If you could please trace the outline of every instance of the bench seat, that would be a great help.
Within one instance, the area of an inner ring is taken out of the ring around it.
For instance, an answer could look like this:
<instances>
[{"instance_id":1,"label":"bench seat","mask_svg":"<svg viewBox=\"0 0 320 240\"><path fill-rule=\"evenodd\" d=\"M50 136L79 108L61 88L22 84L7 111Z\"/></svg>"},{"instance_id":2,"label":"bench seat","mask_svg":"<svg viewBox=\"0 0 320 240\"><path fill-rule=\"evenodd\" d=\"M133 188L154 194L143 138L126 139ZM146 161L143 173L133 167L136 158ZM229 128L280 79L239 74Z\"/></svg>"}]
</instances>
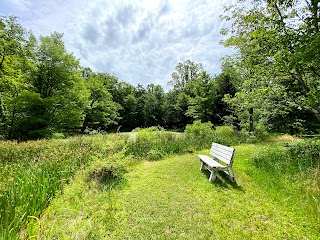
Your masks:
<instances>
[{"instance_id":1,"label":"bench seat","mask_svg":"<svg viewBox=\"0 0 320 240\"><path fill-rule=\"evenodd\" d=\"M207 164L207 166L209 166L211 168L226 168L225 166L216 161L212 158L209 157L205 155L198 155L198 156L201 160L203 162Z\"/></svg>"}]
</instances>

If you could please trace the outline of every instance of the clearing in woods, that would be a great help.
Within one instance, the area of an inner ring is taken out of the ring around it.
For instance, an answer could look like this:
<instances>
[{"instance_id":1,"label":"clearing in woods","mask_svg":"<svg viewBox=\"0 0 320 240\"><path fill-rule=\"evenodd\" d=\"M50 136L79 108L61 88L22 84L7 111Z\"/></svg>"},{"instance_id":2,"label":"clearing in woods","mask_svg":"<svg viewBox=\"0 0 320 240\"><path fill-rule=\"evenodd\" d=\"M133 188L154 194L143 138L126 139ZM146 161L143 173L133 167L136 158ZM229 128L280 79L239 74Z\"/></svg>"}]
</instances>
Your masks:
<instances>
[{"instance_id":1,"label":"clearing in woods","mask_svg":"<svg viewBox=\"0 0 320 240\"><path fill-rule=\"evenodd\" d=\"M30 224L29 231L34 232L38 238L53 239L260 239L318 239L320 235L318 230L309 221L306 215L285 203L287 196L274 197L278 194L275 189L268 191L253 179L249 173L254 170L249 162L250 158L259 147L254 145L236 146L234 169L238 184L233 184L225 178L219 176L214 184L209 183L207 174L199 171L200 163L196 154L190 154L168 158L155 162L145 162L134 165L126 175L123 183L111 190L102 189L96 186L94 182L87 180L85 170L79 171L73 181L65 187L63 194L55 198L38 223ZM207 154L209 150L204 150L201 154Z\"/></svg>"}]
</instances>

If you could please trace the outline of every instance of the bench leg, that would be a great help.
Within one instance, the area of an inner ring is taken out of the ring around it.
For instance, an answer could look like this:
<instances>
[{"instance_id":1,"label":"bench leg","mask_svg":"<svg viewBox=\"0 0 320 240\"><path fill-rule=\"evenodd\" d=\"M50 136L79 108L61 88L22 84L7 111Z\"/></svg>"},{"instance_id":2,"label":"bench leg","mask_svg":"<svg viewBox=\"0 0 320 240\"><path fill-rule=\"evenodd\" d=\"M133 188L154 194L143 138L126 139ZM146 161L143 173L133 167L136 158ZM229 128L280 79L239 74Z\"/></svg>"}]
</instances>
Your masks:
<instances>
[{"instance_id":1,"label":"bench leg","mask_svg":"<svg viewBox=\"0 0 320 240\"><path fill-rule=\"evenodd\" d=\"M204 162L201 161L200 171L201 171L205 169Z\"/></svg>"},{"instance_id":2,"label":"bench leg","mask_svg":"<svg viewBox=\"0 0 320 240\"><path fill-rule=\"evenodd\" d=\"M235 182L236 181L232 168L230 168L228 169L229 175L229 176L232 182Z\"/></svg>"},{"instance_id":3,"label":"bench leg","mask_svg":"<svg viewBox=\"0 0 320 240\"><path fill-rule=\"evenodd\" d=\"M211 173L209 179L210 182L214 182L216 178L216 175L214 171L210 171Z\"/></svg>"}]
</instances>

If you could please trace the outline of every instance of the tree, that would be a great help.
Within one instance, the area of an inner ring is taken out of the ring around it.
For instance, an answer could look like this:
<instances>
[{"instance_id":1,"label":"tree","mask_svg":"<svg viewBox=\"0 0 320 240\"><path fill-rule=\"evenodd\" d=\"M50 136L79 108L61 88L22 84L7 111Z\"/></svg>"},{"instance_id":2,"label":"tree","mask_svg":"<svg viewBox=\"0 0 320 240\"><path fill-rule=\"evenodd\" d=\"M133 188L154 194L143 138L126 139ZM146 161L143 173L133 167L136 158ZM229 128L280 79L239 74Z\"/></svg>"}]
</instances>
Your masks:
<instances>
[{"instance_id":1,"label":"tree","mask_svg":"<svg viewBox=\"0 0 320 240\"><path fill-rule=\"evenodd\" d=\"M137 102L136 109L136 118L135 127L145 127L146 125L146 89L141 85L139 83L136 89L135 96Z\"/></svg>"},{"instance_id":2,"label":"tree","mask_svg":"<svg viewBox=\"0 0 320 240\"><path fill-rule=\"evenodd\" d=\"M245 78L241 92L237 94L234 100L234 106L241 108L246 108L250 116L259 115L256 119L260 119L271 128L277 127L272 123L275 119L294 114L299 117L295 119L288 118L287 127L292 128L297 128L297 124L306 129L310 129L310 122L316 120L319 124L320 116L320 91L318 87L320 83L320 71L318 67L320 62L320 47L319 18L318 14L319 8L318 1L307 1L303 3L298 1L267 0L248 1L243 4L239 1L237 5L228 8L224 19L233 21L231 30L221 31L229 37L224 43L225 46L235 47L239 51L235 57L238 61L237 66L242 69L242 74Z\"/></svg>"},{"instance_id":3,"label":"tree","mask_svg":"<svg viewBox=\"0 0 320 240\"><path fill-rule=\"evenodd\" d=\"M170 82L169 80L169 85L172 85L174 88L174 90L180 91L184 90L185 86L191 81L197 78L203 71L203 67L201 63L196 63L192 61L188 60L186 62L180 63L175 67L175 71L172 74L172 78Z\"/></svg>"},{"instance_id":4,"label":"tree","mask_svg":"<svg viewBox=\"0 0 320 240\"><path fill-rule=\"evenodd\" d=\"M137 106L138 100L136 97L136 91L137 91L135 87L128 83L124 82L121 81L114 85L114 89L112 92L113 97L114 101L118 103L121 107L120 111L120 116L121 120L119 120L119 125L122 126L122 129L127 130L131 130L136 127L137 124L138 110Z\"/></svg>"},{"instance_id":5,"label":"tree","mask_svg":"<svg viewBox=\"0 0 320 240\"><path fill-rule=\"evenodd\" d=\"M30 33L27 33L25 29L17 22L17 18L12 16L0 18L0 97L0 134L4 135L7 139L16 138L19 136L19 131L23 118L19 117L26 114L25 110L27 106L22 107L20 103L28 91L33 91L32 86L29 81L30 77L30 73L34 66L32 61L33 57L33 49L36 43L34 36Z\"/></svg>"},{"instance_id":6,"label":"tree","mask_svg":"<svg viewBox=\"0 0 320 240\"><path fill-rule=\"evenodd\" d=\"M171 101L171 107L169 107L170 111L166 111L168 115L174 108L175 112L175 117L171 119L175 121L174 127L183 128L187 124L192 122L192 114L186 115L189 105L190 95L192 95L192 91L191 91L190 87L193 81L199 77L203 71L203 67L201 63L196 63L192 61L188 60L186 62L180 63L175 67L175 71L172 74L172 78L168 84L173 86L173 90L171 90L170 97L167 102ZM167 122L170 116L166 116Z\"/></svg>"},{"instance_id":7,"label":"tree","mask_svg":"<svg viewBox=\"0 0 320 240\"><path fill-rule=\"evenodd\" d=\"M163 126L164 122L163 115L164 117L164 111L165 95L163 89L160 85L149 84L146 88L145 104L146 120L146 126Z\"/></svg>"},{"instance_id":8,"label":"tree","mask_svg":"<svg viewBox=\"0 0 320 240\"><path fill-rule=\"evenodd\" d=\"M189 81L186 87L187 91L185 91L189 94L188 103L188 108L185 114L191 117L195 120L199 119L203 122L209 122L213 116L215 107L214 104L215 100L215 87L214 82L211 76L204 71L193 81Z\"/></svg>"},{"instance_id":9,"label":"tree","mask_svg":"<svg viewBox=\"0 0 320 240\"><path fill-rule=\"evenodd\" d=\"M84 112L89 103L89 92L86 88L84 80L81 76L79 62L73 55L66 52L62 38L63 35L56 32L46 37L40 37L40 44L37 49L36 64L37 66L34 72L32 82L36 93L40 94L43 104L41 108L45 109L45 114L39 117L39 119L45 120L46 124L45 128L48 134L54 131L79 129L82 125L84 118Z\"/></svg>"},{"instance_id":10,"label":"tree","mask_svg":"<svg viewBox=\"0 0 320 240\"><path fill-rule=\"evenodd\" d=\"M89 100L89 104L85 111L85 116L82 128L84 131L87 127L98 130L96 129L107 130L111 126L117 124L119 119L119 114L118 112L121 107L118 103L113 102L112 97L108 90L108 86L114 77L104 73L94 73L88 68L82 70L82 75L86 80L86 86L90 93Z\"/></svg>"}]
</instances>

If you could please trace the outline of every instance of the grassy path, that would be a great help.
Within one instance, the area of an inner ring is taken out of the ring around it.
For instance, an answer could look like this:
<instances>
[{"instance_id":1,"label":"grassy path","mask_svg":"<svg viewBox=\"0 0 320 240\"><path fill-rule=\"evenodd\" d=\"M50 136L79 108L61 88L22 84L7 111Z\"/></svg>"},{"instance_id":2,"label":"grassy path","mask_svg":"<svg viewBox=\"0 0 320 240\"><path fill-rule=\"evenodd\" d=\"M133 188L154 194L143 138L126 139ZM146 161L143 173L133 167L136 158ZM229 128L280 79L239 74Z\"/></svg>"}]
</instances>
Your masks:
<instances>
[{"instance_id":1,"label":"grassy path","mask_svg":"<svg viewBox=\"0 0 320 240\"><path fill-rule=\"evenodd\" d=\"M32 229L29 225L29 231L38 232L36 237L43 239L260 239L318 239L320 235L301 215L272 198L259 187L246 173L248 157L255 151L256 146L237 146L234 168L238 183L237 187L221 177L213 184L209 184L207 176L199 171L200 163L195 154L173 157L157 162L145 162L134 167L126 176L126 181L121 187L111 191L103 191L95 186L93 182L86 180L85 171L79 172L73 182L65 188L64 194L56 198L40 220L40 225L33 224L41 228Z\"/></svg>"}]
</instances>

